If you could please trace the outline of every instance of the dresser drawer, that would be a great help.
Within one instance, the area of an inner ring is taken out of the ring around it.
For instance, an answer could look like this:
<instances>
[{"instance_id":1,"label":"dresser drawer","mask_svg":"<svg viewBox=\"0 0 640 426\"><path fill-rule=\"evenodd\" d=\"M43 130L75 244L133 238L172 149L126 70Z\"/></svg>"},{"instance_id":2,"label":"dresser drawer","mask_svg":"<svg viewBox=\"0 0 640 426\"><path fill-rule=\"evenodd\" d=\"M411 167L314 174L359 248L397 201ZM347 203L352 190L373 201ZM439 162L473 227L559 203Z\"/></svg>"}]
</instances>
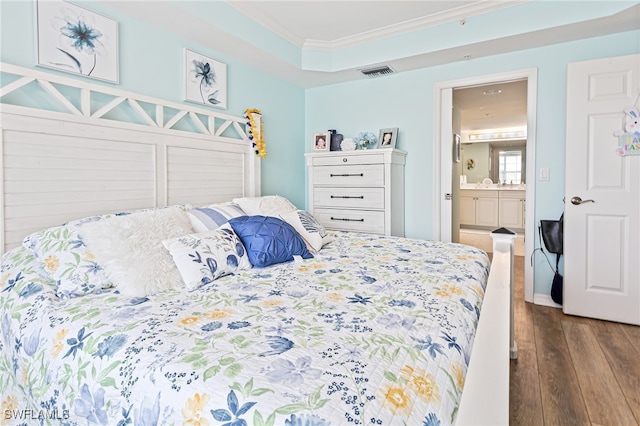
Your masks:
<instances>
[{"instance_id":1,"label":"dresser drawer","mask_svg":"<svg viewBox=\"0 0 640 426\"><path fill-rule=\"evenodd\" d=\"M374 188L342 187L314 187L314 207L340 207L370 209L384 209L384 187Z\"/></svg>"},{"instance_id":2,"label":"dresser drawer","mask_svg":"<svg viewBox=\"0 0 640 426\"><path fill-rule=\"evenodd\" d=\"M329 209L314 209L313 215L322 225L329 229L381 234L385 234L384 221L385 213L381 211L353 210Z\"/></svg>"},{"instance_id":3,"label":"dresser drawer","mask_svg":"<svg viewBox=\"0 0 640 426\"><path fill-rule=\"evenodd\" d=\"M338 156L318 156L313 158L312 163L313 166L348 165L353 165L372 164L383 163L384 158L384 154L358 155L348 154L350 155Z\"/></svg>"},{"instance_id":4,"label":"dresser drawer","mask_svg":"<svg viewBox=\"0 0 640 426\"><path fill-rule=\"evenodd\" d=\"M503 198L520 199L522 200L526 198L526 191L522 190L500 190L499 193L499 198Z\"/></svg>"},{"instance_id":5,"label":"dresser drawer","mask_svg":"<svg viewBox=\"0 0 640 426\"><path fill-rule=\"evenodd\" d=\"M460 196L463 197L487 198L498 198L498 191L490 189L480 189L476 190L462 189L460 192Z\"/></svg>"},{"instance_id":6,"label":"dresser drawer","mask_svg":"<svg viewBox=\"0 0 640 426\"><path fill-rule=\"evenodd\" d=\"M384 167L381 163L376 165L361 165L339 166L322 166L313 168L314 185L321 185L361 187L384 186Z\"/></svg>"}]
</instances>

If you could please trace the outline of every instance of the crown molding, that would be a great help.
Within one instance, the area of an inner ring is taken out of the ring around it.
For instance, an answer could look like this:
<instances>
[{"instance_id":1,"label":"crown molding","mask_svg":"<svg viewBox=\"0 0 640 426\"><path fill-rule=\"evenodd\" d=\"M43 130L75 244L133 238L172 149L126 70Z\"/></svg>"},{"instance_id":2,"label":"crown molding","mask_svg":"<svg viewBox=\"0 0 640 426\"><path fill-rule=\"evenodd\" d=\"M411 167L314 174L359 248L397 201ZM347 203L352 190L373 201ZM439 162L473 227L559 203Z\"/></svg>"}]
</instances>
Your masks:
<instances>
[{"instance_id":1,"label":"crown molding","mask_svg":"<svg viewBox=\"0 0 640 426\"><path fill-rule=\"evenodd\" d=\"M282 25L275 20L259 12L251 6L251 2L235 1L228 1L229 4L241 13L264 27L268 30L281 37L298 47L302 49L305 42L303 38L297 36L287 29L286 25Z\"/></svg>"},{"instance_id":2,"label":"crown molding","mask_svg":"<svg viewBox=\"0 0 640 426\"><path fill-rule=\"evenodd\" d=\"M332 51L345 48L352 47L373 41L397 35L403 34L444 24L488 13L502 9L527 3L534 0L507 0L503 1L487 0L481 0L471 4L457 7L441 12L416 18L403 22L379 28L332 41L314 40L309 39L304 41L301 47L303 49L322 51Z\"/></svg>"}]
</instances>

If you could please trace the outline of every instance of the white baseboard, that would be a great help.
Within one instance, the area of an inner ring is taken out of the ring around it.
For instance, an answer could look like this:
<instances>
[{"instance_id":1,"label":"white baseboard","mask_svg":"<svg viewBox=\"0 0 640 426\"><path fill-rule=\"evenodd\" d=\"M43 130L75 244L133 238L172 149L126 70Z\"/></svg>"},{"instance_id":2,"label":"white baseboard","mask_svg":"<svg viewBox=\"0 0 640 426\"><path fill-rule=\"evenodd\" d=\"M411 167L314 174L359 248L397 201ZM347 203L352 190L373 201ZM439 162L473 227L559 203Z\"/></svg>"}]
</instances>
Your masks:
<instances>
[{"instance_id":1,"label":"white baseboard","mask_svg":"<svg viewBox=\"0 0 640 426\"><path fill-rule=\"evenodd\" d=\"M538 293L534 294L534 304L539 305L547 306L557 308L562 308L562 305L560 305L556 303L552 300L551 296L546 294L536 294Z\"/></svg>"}]
</instances>

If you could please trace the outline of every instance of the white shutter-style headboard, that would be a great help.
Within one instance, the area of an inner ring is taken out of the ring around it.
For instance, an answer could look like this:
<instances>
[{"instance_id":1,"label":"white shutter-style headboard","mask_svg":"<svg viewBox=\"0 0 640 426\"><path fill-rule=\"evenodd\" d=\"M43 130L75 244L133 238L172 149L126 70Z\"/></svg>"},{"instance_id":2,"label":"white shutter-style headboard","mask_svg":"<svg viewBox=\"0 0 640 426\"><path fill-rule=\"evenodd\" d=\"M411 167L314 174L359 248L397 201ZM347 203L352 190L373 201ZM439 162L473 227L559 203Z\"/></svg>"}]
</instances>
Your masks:
<instances>
[{"instance_id":1,"label":"white shutter-style headboard","mask_svg":"<svg viewBox=\"0 0 640 426\"><path fill-rule=\"evenodd\" d=\"M230 200L235 197L260 195L260 163L244 130L245 119L183 104L167 102L86 82L1 63L2 85L0 92L0 168L3 177L0 181L0 247L3 251L19 245L24 237L32 232L71 220L102 213L187 203L201 205Z\"/></svg>"}]
</instances>

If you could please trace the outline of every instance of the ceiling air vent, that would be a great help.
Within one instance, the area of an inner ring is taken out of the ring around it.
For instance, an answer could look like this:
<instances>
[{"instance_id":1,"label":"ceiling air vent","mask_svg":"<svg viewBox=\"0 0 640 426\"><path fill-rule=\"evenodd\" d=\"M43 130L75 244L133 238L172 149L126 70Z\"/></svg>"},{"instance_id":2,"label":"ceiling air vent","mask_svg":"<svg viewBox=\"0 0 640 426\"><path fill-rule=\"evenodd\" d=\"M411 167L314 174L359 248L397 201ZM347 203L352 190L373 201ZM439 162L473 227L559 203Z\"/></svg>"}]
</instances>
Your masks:
<instances>
[{"instance_id":1,"label":"ceiling air vent","mask_svg":"<svg viewBox=\"0 0 640 426\"><path fill-rule=\"evenodd\" d=\"M361 69L360 71L362 74L370 78L373 78L391 74L395 73L395 70L394 70L390 67L386 65L382 65L384 66L373 67L375 68Z\"/></svg>"}]
</instances>

